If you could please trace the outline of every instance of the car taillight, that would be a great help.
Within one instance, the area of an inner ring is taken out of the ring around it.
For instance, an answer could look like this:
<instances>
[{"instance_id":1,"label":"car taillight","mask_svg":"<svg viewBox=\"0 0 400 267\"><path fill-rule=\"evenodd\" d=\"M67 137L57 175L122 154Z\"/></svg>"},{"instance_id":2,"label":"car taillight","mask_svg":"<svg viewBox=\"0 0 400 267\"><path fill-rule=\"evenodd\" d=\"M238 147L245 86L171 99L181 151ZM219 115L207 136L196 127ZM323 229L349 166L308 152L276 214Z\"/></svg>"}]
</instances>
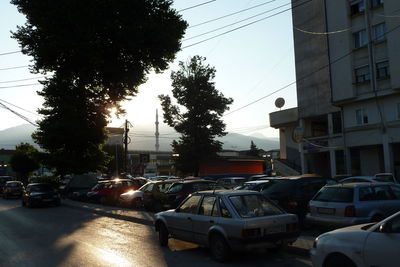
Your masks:
<instances>
[{"instance_id":1,"label":"car taillight","mask_svg":"<svg viewBox=\"0 0 400 267\"><path fill-rule=\"evenodd\" d=\"M255 228L251 229L242 229L242 237L245 238L252 238L261 236L261 229L259 228Z\"/></svg>"},{"instance_id":2,"label":"car taillight","mask_svg":"<svg viewBox=\"0 0 400 267\"><path fill-rule=\"evenodd\" d=\"M288 200L288 206L291 207L297 207L298 204L296 200Z\"/></svg>"},{"instance_id":3,"label":"car taillight","mask_svg":"<svg viewBox=\"0 0 400 267\"><path fill-rule=\"evenodd\" d=\"M355 206L351 205L349 207L348 205L345 209L344 216L347 217L356 217L356 211Z\"/></svg>"}]
</instances>

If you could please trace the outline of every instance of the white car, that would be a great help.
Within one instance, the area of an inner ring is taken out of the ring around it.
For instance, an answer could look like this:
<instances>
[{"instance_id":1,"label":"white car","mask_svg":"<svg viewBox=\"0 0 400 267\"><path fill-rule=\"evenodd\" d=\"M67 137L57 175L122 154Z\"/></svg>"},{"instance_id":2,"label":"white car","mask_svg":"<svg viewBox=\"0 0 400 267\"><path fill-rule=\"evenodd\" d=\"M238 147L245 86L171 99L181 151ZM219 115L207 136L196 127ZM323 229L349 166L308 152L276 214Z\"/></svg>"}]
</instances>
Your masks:
<instances>
[{"instance_id":1,"label":"white car","mask_svg":"<svg viewBox=\"0 0 400 267\"><path fill-rule=\"evenodd\" d=\"M365 224L348 227L325 233L316 238L313 247L310 251L311 257L314 267L368 267L372 266L393 267L400 267L400 212L395 214L376 224Z\"/></svg>"}]
</instances>

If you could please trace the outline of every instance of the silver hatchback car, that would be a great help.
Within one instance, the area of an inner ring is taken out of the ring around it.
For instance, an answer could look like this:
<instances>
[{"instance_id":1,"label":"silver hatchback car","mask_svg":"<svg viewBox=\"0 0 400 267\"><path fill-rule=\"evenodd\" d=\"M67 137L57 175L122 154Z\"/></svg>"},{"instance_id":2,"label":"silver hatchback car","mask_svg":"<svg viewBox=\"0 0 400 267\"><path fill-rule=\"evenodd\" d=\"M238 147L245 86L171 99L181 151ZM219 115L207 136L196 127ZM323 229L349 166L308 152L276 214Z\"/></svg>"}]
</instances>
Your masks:
<instances>
[{"instance_id":1,"label":"silver hatchback car","mask_svg":"<svg viewBox=\"0 0 400 267\"><path fill-rule=\"evenodd\" d=\"M279 249L295 241L299 235L298 219L296 215L287 213L274 203L258 192L243 190L231 191L222 190L218 191L206 191L193 193L189 196L175 209L162 212L156 214L155 229L158 233L160 245L166 246L170 237L210 247L214 259L222 262L228 258L232 250L247 250L257 248L264 248Z\"/></svg>"},{"instance_id":2,"label":"silver hatchback car","mask_svg":"<svg viewBox=\"0 0 400 267\"><path fill-rule=\"evenodd\" d=\"M339 227L372 222L379 221L400 210L400 186L390 183L349 183L347 184L340 184L323 187L314 197L309 203L310 211L306 217L306 221L311 224Z\"/></svg>"}]
</instances>

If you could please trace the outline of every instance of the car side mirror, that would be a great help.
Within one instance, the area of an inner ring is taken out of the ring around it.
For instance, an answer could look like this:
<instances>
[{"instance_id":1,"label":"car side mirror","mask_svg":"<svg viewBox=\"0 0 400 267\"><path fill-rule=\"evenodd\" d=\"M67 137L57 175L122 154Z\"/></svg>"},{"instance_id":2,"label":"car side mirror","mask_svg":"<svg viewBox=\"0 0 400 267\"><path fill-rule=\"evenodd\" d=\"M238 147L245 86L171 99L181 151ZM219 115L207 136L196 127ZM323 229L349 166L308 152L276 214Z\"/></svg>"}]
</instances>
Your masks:
<instances>
[{"instance_id":1,"label":"car side mirror","mask_svg":"<svg viewBox=\"0 0 400 267\"><path fill-rule=\"evenodd\" d=\"M391 222L388 221L386 222L381 225L380 224L379 230L380 232L385 233L390 233L392 229L392 225Z\"/></svg>"}]
</instances>

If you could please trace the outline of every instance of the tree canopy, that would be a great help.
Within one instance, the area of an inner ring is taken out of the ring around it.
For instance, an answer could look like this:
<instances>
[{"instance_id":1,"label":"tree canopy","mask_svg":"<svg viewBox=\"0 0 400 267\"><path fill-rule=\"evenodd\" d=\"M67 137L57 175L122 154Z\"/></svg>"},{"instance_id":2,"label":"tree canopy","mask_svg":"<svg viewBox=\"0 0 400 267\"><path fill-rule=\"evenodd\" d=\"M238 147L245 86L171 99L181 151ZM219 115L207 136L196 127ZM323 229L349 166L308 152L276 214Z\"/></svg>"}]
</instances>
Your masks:
<instances>
[{"instance_id":1,"label":"tree canopy","mask_svg":"<svg viewBox=\"0 0 400 267\"><path fill-rule=\"evenodd\" d=\"M16 172L17 178L21 180L25 184L27 183L29 176L33 171L37 170L40 166L38 156L39 156L39 152L36 148L31 145L27 143L22 143L16 146L16 151L11 158L10 163L12 170Z\"/></svg>"},{"instance_id":2,"label":"tree canopy","mask_svg":"<svg viewBox=\"0 0 400 267\"><path fill-rule=\"evenodd\" d=\"M56 169L58 173L79 173L102 170L109 159L102 149L107 136L105 128L110 117L110 108L115 107L121 113L120 102L136 95L138 86L145 82L147 74L151 71L160 72L166 69L180 49L180 41L188 25L171 6L172 0L84 0L62 0L58 1L44 0L29 1L25 0L12 0L20 12L26 15L27 21L24 26L19 26L13 36L20 43L23 53L32 56L34 64L32 68L33 73L53 74L43 82L44 88L39 94L44 97L44 106L38 112L45 116L39 123L39 129L33 135L35 141L48 152L47 163Z\"/></svg>"},{"instance_id":3,"label":"tree canopy","mask_svg":"<svg viewBox=\"0 0 400 267\"><path fill-rule=\"evenodd\" d=\"M251 139L250 149L247 154L251 156L257 156L258 158L260 150Z\"/></svg>"},{"instance_id":4,"label":"tree canopy","mask_svg":"<svg viewBox=\"0 0 400 267\"><path fill-rule=\"evenodd\" d=\"M164 122L175 129L181 135L179 139L172 142L172 146L175 153L179 154L175 163L178 170L184 173L198 174L199 166L199 162L203 159L216 156L216 153L222 149L222 143L214 138L226 135L225 128L225 124L221 118L224 112L229 109L229 105L234 101L230 98L227 98L215 88L214 80L216 71L215 68L205 64L205 58L198 56L194 56L185 63L180 61L179 65L180 69L176 72L172 72L171 76L173 89L172 94L178 104L174 105L169 95L159 95L164 113Z\"/></svg>"}]
</instances>

